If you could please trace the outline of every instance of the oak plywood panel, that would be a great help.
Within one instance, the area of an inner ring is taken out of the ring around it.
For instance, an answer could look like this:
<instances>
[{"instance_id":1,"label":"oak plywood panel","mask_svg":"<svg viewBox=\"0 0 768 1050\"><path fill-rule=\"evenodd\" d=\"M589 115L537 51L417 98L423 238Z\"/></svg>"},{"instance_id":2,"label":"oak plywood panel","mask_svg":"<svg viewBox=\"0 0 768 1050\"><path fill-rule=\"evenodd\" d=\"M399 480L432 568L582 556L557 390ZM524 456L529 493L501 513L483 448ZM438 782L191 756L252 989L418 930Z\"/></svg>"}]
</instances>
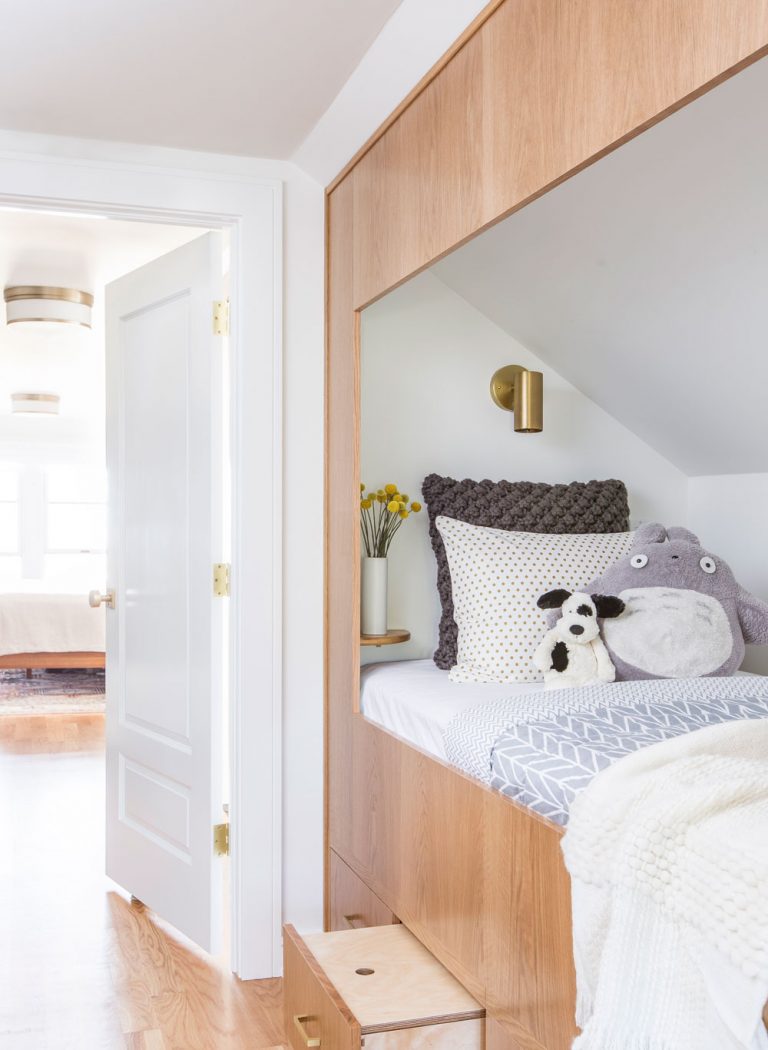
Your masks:
<instances>
[{"instance_id":1,"label":"oak plywood panel","mask_svg":"<svg viewBox=\"0 0 768 1050\"><path fill-rule=\"evenodd\" d=\"M381 1032L365 1035L365 1050L485 1050L485 1020L477 1019L431 1025L397 1031Z\"/></svg>"},{"instance_id":2,"label":"oak plywood panel","mask_svg":"<svg viewBox=\"0 0 768 1050\"><path fill-rule=\"evenodd\" d=\"M509 0L500 6L360 160L347 177L355 185L355 306L363 306L454 247L649 125L762 51L768 42L768 6L764 0L742 0L724 5L720 0L649 0L641 4L625 0Z\"/></svg>"},{"instance_id":3,"label":"oak plywood panel","mask_svg":"<svg viewBox=\"0 0 768 1050\"><path fill-rule=\"evenodd\" d=\"M311 953L291 926L285 926L284 931L284 1024L286 1037L293 1050L303 1050L308 1045L307 1038L321 1040L317 1044L340 1050L359 1050L361 1037L359 1025Z\"/></svg>"},{"instance_id":4,"label":"oak plywood panel","mask_svg":"<svg viewBox=\"0 0 768 1050\"><path fill-rule=\"evenodd\" d=\"M352 780L357 786L352 799L350 823L331 827L331 844L342 851L358 877L391 909L494 1016L499 1016L523 1039L546 1040L547 1050L562 1050L573 1036L575 984L571 950L569 884L559 848L560 829L358 716L353 717Z\"/></svg>"},{"instance_id":5,"label":"oak plywood panel","mask_svg":"<svg viewBox=\"0 0 768 1050\"><path fill-rule=\"evenodd\" d=\"M333 496L326 501L325 630L326 655L325 670L326 707L326 840L329 823L338 828L348 827L351 820L350 772L347 766L351 745L351 715L359 694L359 496L358 439L359 372L356 349L357 318L353 304L353 227L352 184L343 184L327 201L328 292L326 358L326 491ZM326 867L326 926L329 921L328 872Z\"/></svg>"},{"instance_id":6,"label":"oak plywood panel","mask_svg":"<svg viewBox=\"0 0 768 1050\"><path fill-rule=\"evenodd\" d=\"M402 924L325 933L304 935L304 942L365 1034L390 1028L398 1029L424 1024L483 1017L484 1011L465 989ZM361 975L360 968L372 971Z\"/></svg>"},{"instance_id":7,"label":"oak plywood panel","mask_svg":"<svg viewBox=\"0 0 768 1050\"><path fill-rule=\"evenodd\" d=\"M331 824L330 844L380 899L405 923L476 998L484 994L484 951L482 914L485 877L483 843L486 800L493 795L487 789L448 766L402 743L399 739L357 715L352 718L353 743L349 757L351 780L356 786L351 796L349 821L343 825Z\"/></svg>"},{"instance_id":8,"label":"oak plywood panel","mask_svg":"<svg viewBox=\"0 0 768 1050\"><path fill-rule=\"evenodd\" d=\"M478 162L482 155L483 45L479 37L474 37L464 46L440 77L428 86L415 104L407 109L389 131L361 161L354 172L356 307L365 304L401 278L435 257L466 236L467 228L478 228L483 218L483 188Z\"/></svg>"},{"instance_id":9,"label":"oak plywood panel","mask_svg":"<svg viewBox=\"0 0 768 1050\"><path fill-rule=\"evenodd\" d=\"M641 4L603 0L555 0L544 5L537 0L524 0L516 5L503 4L484 27L486 92L485 217L490 222L657 119L763 47L768 39L768 6L759 1L724 4L716 0L654 0Z\"/></svg>"},{"instance_id":10,"label":"oak plywood panel","mask_svg":"<svg viewBox=\"0 0 768 1050\"><path fill-rule=\"evenodd\" d=\"M485 1002L488 1010L512 1032L524 1047L530 1039L550 1050L568 1050L576 1033L574 1018L576 994L571 935L570 883L560 849L561 829L495 793L487 797L484 846L486 852L483 927L496 935L485 938Z\"/></svg>"},{"instance_id":11,"label":"oak plywood panel","mask_svg":"<svg viewBox=\"0 0 768 1050\"><path fill-rule=\"evenodd\" d=\"M353 928L384 925L397 923L397 919L390 909L385 905L335 852L330 850L330 920L327 928L334 930L343 930Z\"/></svg>"}]
</instances>

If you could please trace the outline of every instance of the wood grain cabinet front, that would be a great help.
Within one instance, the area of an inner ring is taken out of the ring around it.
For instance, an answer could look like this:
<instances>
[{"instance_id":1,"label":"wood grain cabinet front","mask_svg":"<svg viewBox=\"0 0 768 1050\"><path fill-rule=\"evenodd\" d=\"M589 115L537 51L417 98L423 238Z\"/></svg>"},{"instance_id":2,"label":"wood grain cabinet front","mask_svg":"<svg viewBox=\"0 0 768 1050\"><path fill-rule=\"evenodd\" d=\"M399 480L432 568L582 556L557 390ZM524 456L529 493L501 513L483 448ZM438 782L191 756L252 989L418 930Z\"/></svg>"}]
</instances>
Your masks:
<instances>
[{"instance_id":1,"label":"wood grain cabinet front","mask_svg":"<svg viewBox=\"0 0 768 1050\"><path fill-rule=\"evenodd\" d=\"M332 849L330 855L330 930L354 929L362 927L387 925L399 922L396 916L381 900Z\"/></svg>"},{"instance_id":2,"label":"wood grain cabinet front","mask_svg":"<svg viewBox=\"0 0 768 1050\"><path fill-rule=\"evenodd\" d=\"M293 1050L305 1050L309 1047L335 1050L485 1050L485 1011L405 927L398 924L300 936L291 925L285 927L284 993L286 1036Z\"/></svg>"}]
</instances>

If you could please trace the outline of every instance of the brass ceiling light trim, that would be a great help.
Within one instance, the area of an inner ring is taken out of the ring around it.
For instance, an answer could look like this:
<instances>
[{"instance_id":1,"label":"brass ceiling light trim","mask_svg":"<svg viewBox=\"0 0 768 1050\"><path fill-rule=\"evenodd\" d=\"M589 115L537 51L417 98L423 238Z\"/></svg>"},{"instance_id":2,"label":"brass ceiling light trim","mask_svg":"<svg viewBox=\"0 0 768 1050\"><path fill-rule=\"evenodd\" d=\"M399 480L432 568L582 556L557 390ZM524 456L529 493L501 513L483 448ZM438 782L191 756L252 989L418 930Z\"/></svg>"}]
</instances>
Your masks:
<instances>
[{"instance_id":1,"label":"brass ceiling light trim","mask_svg":"<svg viewBox=\"0 0 768 1050\"><path fill-rule=\"evenodd\" d=\"M53 299L83 304L92 307L94 302L94 296L90 293L80 290L50 286L13 286L4 289L4 298L6 302L14 301L20 299Z\"/></svg>"},{"instance_id":2,"label":"brass ceiling light trim","mask_svg":"<svg viewBox=\"0 0 768 1050\"><path fill-rule=\"evenodd\" d=\"M93 294L81 290L52 286L38 286L22 285L4 288L4 298L6 305L6 321L8 325L20 323L59 323L79 325L91 329L91 312L94 301Z\"/></svg>"},{"instance_id":3,"label":"brass ceiling light trim","mask_svg":"<svg viewBox=\"0 0 768 1050\"><path fill-rule=\"evenodd\" d=\"M491 378L490 390L493 401L498 407L514 413L514 431L521 433L540 433L543 429L543 373L536 371L532 371L516 365L509 365L497 370Z\"/></svg>"},{"instance_id":4,"label":"brass ceiling light trim","mask_svg":"<svg viewBox=\"0 0 768 1050\"><path fill-rule=\"evenodd\" d=\"M37 414L58 415L60 408L60 395L48 393L17 392L11 395L12 412L16 414Z\"/></svg>"}]
</instances>

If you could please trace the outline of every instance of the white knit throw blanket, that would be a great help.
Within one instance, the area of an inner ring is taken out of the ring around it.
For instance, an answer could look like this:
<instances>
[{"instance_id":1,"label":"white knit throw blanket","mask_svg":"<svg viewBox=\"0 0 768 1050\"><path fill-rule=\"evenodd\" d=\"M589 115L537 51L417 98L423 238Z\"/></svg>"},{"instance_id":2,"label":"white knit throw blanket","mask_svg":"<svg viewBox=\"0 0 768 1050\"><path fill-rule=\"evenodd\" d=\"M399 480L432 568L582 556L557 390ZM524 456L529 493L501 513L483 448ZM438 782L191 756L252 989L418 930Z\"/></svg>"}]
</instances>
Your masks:
<instances>
[{"instance_id":1,"label":"white knit throw blanket","mask_svg":"<svg viewBox=\"0 0 768 1050\"><path fill-rule=\"evenodd\" d=\"M577 1021L583 1032L573 1044L574 1050L768 1050L768 1037L760 1016L768 995L768 719L719 724L642 749L600 773L574 803L562 846L572 881L575 962L578 988Z\"/></svg>"}]
</instances>

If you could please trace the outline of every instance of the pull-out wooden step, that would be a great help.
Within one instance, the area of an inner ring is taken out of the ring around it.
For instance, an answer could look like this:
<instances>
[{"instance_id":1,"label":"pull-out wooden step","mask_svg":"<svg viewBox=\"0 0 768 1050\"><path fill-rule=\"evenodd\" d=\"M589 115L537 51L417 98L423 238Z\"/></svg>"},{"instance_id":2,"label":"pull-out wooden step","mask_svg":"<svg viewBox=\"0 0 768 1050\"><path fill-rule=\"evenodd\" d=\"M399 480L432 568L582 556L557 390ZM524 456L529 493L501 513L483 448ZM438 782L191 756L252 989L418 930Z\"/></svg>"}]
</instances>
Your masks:
<instances>
[{"instance_id":1,"label":"pull-out wooden step","mask_svg":"<svg viewBox=\"0 0 768 1050\"><path fill-rule=\"evenodd\" d=\"M456 980L403 925L390 925L300 936L291 925L285 928L284 993L287 1037L294 1050L312 1047L324 1050L464 1050L484 1050L485 1011Z\"/></svg>"}]
</instances>

